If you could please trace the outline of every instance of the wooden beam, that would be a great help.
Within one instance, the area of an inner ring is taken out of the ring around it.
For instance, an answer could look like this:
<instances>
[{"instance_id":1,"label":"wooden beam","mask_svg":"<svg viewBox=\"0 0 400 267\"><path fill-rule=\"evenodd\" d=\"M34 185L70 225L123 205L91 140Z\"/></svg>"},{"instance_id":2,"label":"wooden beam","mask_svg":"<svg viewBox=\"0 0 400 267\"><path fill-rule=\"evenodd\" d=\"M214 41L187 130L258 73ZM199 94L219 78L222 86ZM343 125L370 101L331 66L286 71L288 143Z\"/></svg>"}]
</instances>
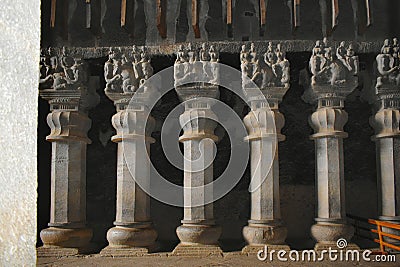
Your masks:
<instances>
[{"instance_id":1,"label":"wooden beam","mask_svg":"<svg viewBox=\"0 0 400 267\"><path fill-rule=\"evenodd\" d=\"M266 5L265 0L260 0L260 25L262 26L266 25Z\"/></svg>"},{"instance_id":2,"label":"wooden beam","mask_svg":"<svg viewBox=\"0 0 400 267\"><path fill-rule=\"evenodd\" d=\"M373 22L372 13L371 0L365 0L366 11L367 15L367 20L366 25L367 27L371 26Z\"/></svg>"},{"instance_id":3,"label":"wooden beam","mask_svg":"<svg viewBox=\"0 0 400 267\"><path fill-rule=\"evenodd\" d=\"M86 28L89 29L91 28L91 18L92 16L91 11L92 13L91 8L91 0L85 0L86 6Z\"/></svg>"},{"instance_id":4,"label":"wooden beam","mask_svg":"<svg viewBox=\"0 0 400 267\"><path fill-rule=\"evenodd\" d=\"M199 18L199 1L197 0L192 0L192 25L195 36L195 38L200 38Z\"/></svg>"},{"instance_id":5,"label":"wooden beam","mask_svg":"<svg viewBox=\"0 0 400 267\"><path fill-rule=\"evenodd\" d=\"M294 29L295 29L300 26L300 0L293 0L293 23Z\"/></svg>"},{"instance_id":6,"label":"wooden beam","mask_svg":"<svg viewBox=\"0 0 400 267\"><path fill-rule=\"evenodd\" d=\"M50 27L53 28L55 27L56 14L56 10L57 2L56 0L51 0L51 8L50 23Z\"/></svg>"},{"instance_id":7,"label":"wooden beam","mask_svg":"<svg viewBox=\"0 0 400 267\"><path fill-rule=\"evenodd\" d=\"M339 5L338 0L332 0L332 32L338 24L339 7Z\"/></svg>"},{"instance_id":8,"label":"wooden beam","mask_svg":"<svg viewBox=\"0 0 400 267\"><path fill-rule=\"evenodd\" d=\"M167 35L166 14L167 10L167 0L157 0L157 28L161 37L166 39Z\"/></svg>"},{"instance_id":9,"label":"wooden beam","mask_svg":"<svg viewBox=\"0 0 400 267\"><path fill-rule=\"evenodd\" d=\"M227 8L226 12L226 16L227 30L228 37L232 37L233 36L232 23L233 19L232 18L232 1L234 0L226 0L227 2L226 8Z\"/></svg>"},{"instance_id":10,"label":"wooden beam","mask_svg":"<svg viewBox=\"0 0 400 267\"><path fill-rule=\"evenodd\" d=\"M120 24L121 22L121 27L125 26L126 25L126 21L127 5L127 0L121 0L121 19Z\"/></svg>"}]
</instances>

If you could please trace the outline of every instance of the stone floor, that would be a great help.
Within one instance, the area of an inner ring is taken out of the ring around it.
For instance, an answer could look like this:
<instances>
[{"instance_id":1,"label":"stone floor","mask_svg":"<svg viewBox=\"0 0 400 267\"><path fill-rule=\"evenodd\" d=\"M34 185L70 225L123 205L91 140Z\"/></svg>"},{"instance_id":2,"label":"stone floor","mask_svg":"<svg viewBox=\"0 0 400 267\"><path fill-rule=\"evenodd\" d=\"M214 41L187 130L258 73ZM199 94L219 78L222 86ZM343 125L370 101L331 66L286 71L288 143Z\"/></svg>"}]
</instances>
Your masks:
<instances>
[{"instance_id":1,"label":"stone floor","mask_svg":"<svg viewBox=\"0 0 400 267\"><path fill-rule=\"evenodd\" d=\"M400 255L396 255L396 262L374 262L373 257L371 262L359 261L361 262L341 262L337 261L333 262L326 260L319 262L280 262L276 260L271 261L259 261L255 255L251 255L249 256L240 254L240 252L229 252L220 257L207 257L203 258L195 257L190 257L172 256L167 253L156 253L140 257L118 258L106 257L102 257L98 254L82 256L76 256L56 258L47 258L43 257L38 259L37 266L104 266L108 267L119 266L149 266L153 267L162 266L171 266L175 267L182 266L191 266L189 267L206 266L212 267L221 266L247 266L251 267L262 266L374 266L378 267L385 266L392 267L399 266L400 259Z\"/></svg>"}]
</instances>

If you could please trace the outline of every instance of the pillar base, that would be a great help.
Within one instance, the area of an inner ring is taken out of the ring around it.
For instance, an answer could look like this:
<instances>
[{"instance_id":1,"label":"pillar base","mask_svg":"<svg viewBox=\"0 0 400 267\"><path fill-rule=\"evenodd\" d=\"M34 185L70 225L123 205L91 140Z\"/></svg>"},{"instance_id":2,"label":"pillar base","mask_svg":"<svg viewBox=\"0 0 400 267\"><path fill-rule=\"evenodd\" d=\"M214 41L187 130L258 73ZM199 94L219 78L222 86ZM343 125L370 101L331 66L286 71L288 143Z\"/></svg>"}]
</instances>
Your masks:
<instances>
[{"instance_id":1,"label":"pillar base","mask_svg":"<svg viewBox=\"0 0 400 267\"><path fill-rule=\"evenodd\" d=\"M260 246L267 245L285 245L285 240L287 236L287 230L285 226L281 224L274 225L262 224L255 224L249 223L249 225L243 228L243 235L246 242L250 245L256 245L254 246L262 245Z\"/></svg>"},{"instance_id":2,"label":"pillar base","mask_svg":"<svg viewBox=\"0 0 400 267\"><path fill-rule=\"evenodd\" d=\"M216 256L221 257L223 256L223 252L219 246L217 245L212 245L190 244L184 244L180 243L173 251L171 254L173 256L182 256L199 257Z\"/></svg>"},{"instance_id":3,"label":"pillar base","mask_svg":"<svg viewBox=\"0 0 400 267\"><path fill-rule=\"evenodd\" d=\"M40 237L43 243L43 248L47 249L54 248L60 249L65 248L77 249L79 253L79 251L84 250L88 247L90 247L89 244L92 237L92 230L88 228L68 228L52 227L44 229L40 232Z\"/></svg>"},{"instance_id":4,"label":"pillar base","mask_svg":"<svg viewBox=\"0 0 400 267\"><path fill-rule=\"evenodd\" d=\"M153 252L156 246L155 241L157 238L157 232L150 225L142 227L129 227L117 226L112 228L108 230L107 235L107 239L109 243L108 247L116 249L139 249L143 248L149 250L147 251Z\"/></svg>"},{"instance_id":5,"label":"pillar base","mask_svg":"<svg viewBox=\"0 0 400 267\"><path fill-rule=\"evenodd\" d=\"M199 225L183 224L176 229L176 232L180 240L182 245L218 245L218 240L220 236L222 231L220 226L212 225Z\"/></svg>"},{"instance_id":6,"label":"pillar base","mask_svg":"<svg viewBox=\"0 0 400 267\"><path fill-rule=\"evenodd\" d=\"M260 250L262 250L264 253L265 251L267 246L267 251L275 250L277 252L281 250L288 251L290 251L290 247L287 245L273 245L269 244L267 245L248 245L243 248L241 252L241 254L250 255L257 255Z\"/></svg>"},{"instance_id":7,"label":"pillar base","mask_svg":"<svg viewBox=\"0 0 400 267\"><path fill-rule=\"evenodd\" d=\"M354 228L353 226L342 223L320 222L318 222L311 227L311 234L314 239L319 243L324 244L330 244L334 243L336 247L337 240L344 239L349 242L353 236L354 232Z\"/></svg>"}]
</instances>

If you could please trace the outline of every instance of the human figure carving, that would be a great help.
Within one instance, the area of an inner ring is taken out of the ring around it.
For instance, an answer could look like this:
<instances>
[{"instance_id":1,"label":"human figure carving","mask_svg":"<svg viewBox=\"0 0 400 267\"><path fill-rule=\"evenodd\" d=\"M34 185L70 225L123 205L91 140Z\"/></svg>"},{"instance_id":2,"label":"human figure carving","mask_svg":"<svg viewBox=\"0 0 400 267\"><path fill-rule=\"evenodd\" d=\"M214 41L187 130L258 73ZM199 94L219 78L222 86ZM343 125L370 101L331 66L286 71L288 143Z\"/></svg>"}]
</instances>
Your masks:
<instances>
[{"instance_id":1,"label":"human figure carving","mask_svg":"<svg viewBox=\"0 0 400 267\"><path fill-rule=\"evenodd\" d=\"M324 39L323 44L319 41L317 41L313 49L312 56L309 63L312 75L312 85L335 85L339 86L348 83L354 83L356 78L354 77L358 72L358 57L356 56L352 45L350 44L347 49L342 41L336 51L336 59L333 54L332 48L328 46L327 39Z\"/></svg>"},{"instance_id":2,"label":"human figure carving","mask_svg":"<svg viewBox=\"0 0 400 267\"><path fill-rule=\"evenodd\" d=\"M290 79L289 68L289 61L287 60L280 44L277 45L275 50L271 42L269 42L268 44L267 51L263 55L263 61L259 60L254 44L251 44L250 53L247 53L246 46L242 46L241 55L240 53L242 75L247 75L259 88L276 87L287 87ZM242 81L242 85L244 88L252 86L250 82L246 82L247 79L243 78Z\"/></svg>"},{"instance_id":3,"label":"human figure carving","mask_svg":"<svg viewBox=\"0 0 400 267\"><path fill-rule=\"evenodd\" d=\"M213 45L207 51L206 44L202 44L201 48L199 50L195 50L190 42L186 50L182 45L180 45L177 52L177 58L174 65L174 77L176 85L182 85L188 83L192 83L199 80L204 82L213 84L217 83L219 68L218 70L219 54Z\"/></svg>"},{"instance_id":4,"label":"human figure carving","mask_svg":"<svg viewBox=\"0 0 400 267\"><path fill-rule=\"evenodd\" d=\"M400 66L396 64L396 60L393 55L393 51L399 48L395 47L393 50L393 46L390 43L390 39L386 39L381 50L381 53L376 57L377 67L380 76L377 79L377 87L387 84L388 85L400 85ZM397 39L395 45L398 46Z\"/></svg>"},{"instance_id":5,"label":"human figure carving","mask_svg":"<svg viewBox=\"0 0 400 267\"><path fill-rule=\"evenodd\" d=\"M122 63L118 52L115 48L110 48L109 54L109 58L104 67L104 74L106 82L106 91L112 91L117 92L121 91L122 82L122 78L121 73Z\"/></svg>"}]
</instances>

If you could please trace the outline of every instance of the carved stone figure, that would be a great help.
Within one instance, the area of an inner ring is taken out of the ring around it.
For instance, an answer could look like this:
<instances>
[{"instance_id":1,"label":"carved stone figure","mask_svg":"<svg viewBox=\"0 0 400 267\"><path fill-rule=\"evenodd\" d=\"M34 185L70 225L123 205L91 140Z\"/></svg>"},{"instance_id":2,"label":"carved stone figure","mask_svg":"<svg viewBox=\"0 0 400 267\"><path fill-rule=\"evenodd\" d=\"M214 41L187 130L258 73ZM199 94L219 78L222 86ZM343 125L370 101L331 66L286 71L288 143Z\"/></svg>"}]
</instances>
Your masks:
<instances>
[{"instance_id":1,"label":"carved stone figure","mask_svg":"<svg viewBox=\"0 0 400 267\"><path fill-rule=\"evenodd\" d=\"M356 80L355 76L358 71L358 58L354 52L353 46L351 44L346 50L344 41L340 45L336 51L336 58L334 58L331 47L328 46L327 40L325 40L322 45L320 41L317 41L315 47L313 48L313 52L309 62L310 68L312 75L312 85L331 85L344 86L347 84L354 84Z\"/></svg>"},{"instance_id":2,"label":"carved stone figure","mask_svg":"<svg viewBox=\"0 0 400 267\"><path fill-rule=\"evenodd\" d=\"M39 68L40 74L39 80L40 88L50 88L53 80L52 74L51 72L50 57L48 53L49 52L44 49L41 49L40 64Z\"/></svg>"},{"instance_id":3,"label":"carved stone figure","mask_svg":"<svg viewBox=\"0 0 400 267\"><path fill-rule=\"evenodd\" d=\"M399 56L399 52L394 52L399 50L397 39L393 41L393 45L391 44L389 39L386 39L380 53L376 58L377 68L379 75L376 86L380 87L384 85L400 85L400 72L399 59L398 61Z\"/></svg>"},{"instance_id":4,"label":"carved stone figure","mask_svg":"<svg viewBox=\"0 0 400 267\"><path fill-rule=\"evenodd\" d=\"M186 50L183 45L180 45L176 54L177 58L174 65L174 75L175 85L177 86L198 81L200 81L213 84L217 83L219 70L218 66L219 58L219 54L217 50L214 46L210 46L209 50L206 49L206 44L202 44L201 48L197 51L193 48L190 42Z\"/></svg>"},{"instance_id":5,"label":"carved stone figure","mask_svg":"<svg viewBox=\"0 0 400 267\"><path fill-rule=\"evenodd\" d=\"M106 82L106 92L115 93L121 93L130 94L135 92L144 81L150 78L153 74L153 69L150 63L150 59L147 54L144 48L141 50L134 45L130 54L128 53L122 54L121 49L110 48L109 54L109 58L104 67L104 74Z\"/></svg>"},{"instance_id":6,"label":"carved stone figure","mask_svg":"<svg viewBox=\"0 0 400 267\"><path fill-rule=\"evenodd\" d=\"M88 70L86 64L80 59L72 57L66 47L63 47L60 56L56 54L53 48L50 48L46 51L42 49L41 53L40 70L40 80L39 78L40 89L67 90L75 90L88 85Z\"/></svg>"},{"instance_id":7,"label":"carved stone figure","mask_svg":"<svg viewBox=\"0 0 400 267\"><path fill-rule=\"evenodd\" d=\"M218 66L219 58L219 53L215 48L212 44L210 47L209 53L210 55L210 63L209 63L211 67L211 73L207 73L210 78L210 83L217 83L217 82L219 78L219 64Z\"/></svg>"},{"instance_id":8,"label":"carved stone figure","mask_svg":"<svg viewBox=\"0 0 400 267\"><path fill-rule=\"evenodd\" d=\"M211 59L209 51L206 49L206 45L204 42L202 45L199 53L200 57L200 61L210 61Z\"/></svg>"},{"instance_id":9,"label":"carved stone figure","mask_svg":"<svg viewBox=\"0 0 400 267\"><path fill-rule=\"evenodd\" d=\"M280 44L278 44L274 50L272 43L269 42L267 50L263 55L263 60L260 60L256 50L254 44L251 45L250 52L247 52L246 45L242 46L242 50L240 55L242 74L248 77L261 89L269 87L288 87L289 79L289 62L285 57L285 53L283 52ZM243 88L248 88L252 86L250 80L242 78L242 84Z\"/></svg>"},{"instance_id":10,"label":"carved stone figure","mask_svg":"<svg viewBox=\"0 0 400 267\"><path fill-rule=\"evenodd\" d=\"M105 65L104 69L104 73L106 82L106 90L111 91L121 91L122 82L121 71L122 62L120 58L120 55L116 49L112 48L110 48L109 54L109 58Z\"/></svg>"}]
</instances>

